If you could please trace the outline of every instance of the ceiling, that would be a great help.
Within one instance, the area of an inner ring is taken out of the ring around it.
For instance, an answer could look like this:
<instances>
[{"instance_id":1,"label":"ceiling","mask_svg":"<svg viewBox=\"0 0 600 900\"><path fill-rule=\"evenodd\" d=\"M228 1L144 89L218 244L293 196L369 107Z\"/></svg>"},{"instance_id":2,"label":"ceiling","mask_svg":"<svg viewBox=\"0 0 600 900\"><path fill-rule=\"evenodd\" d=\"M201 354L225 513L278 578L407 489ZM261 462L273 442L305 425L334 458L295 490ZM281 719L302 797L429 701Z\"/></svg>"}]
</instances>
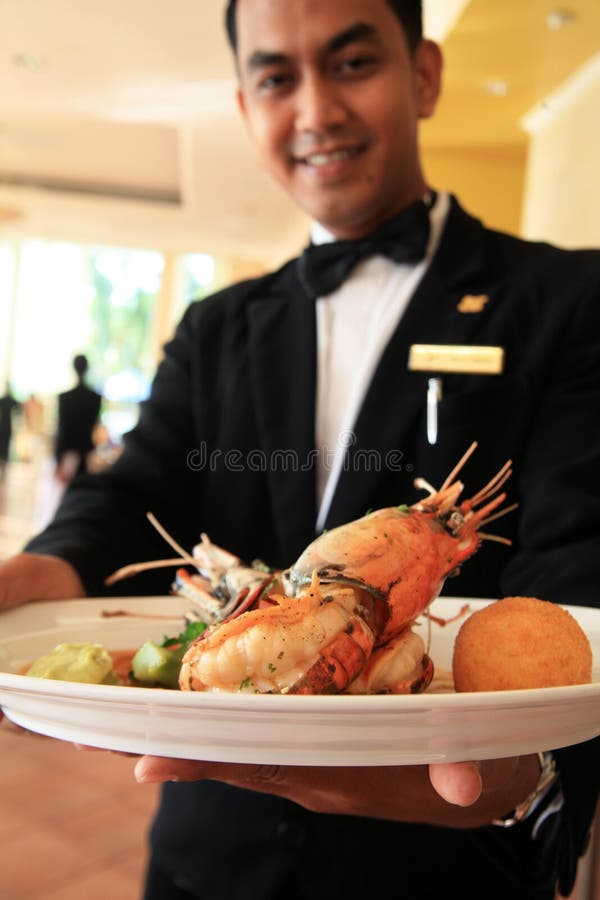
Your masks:
<instances>
[{"instance_id":1,"label":"ceiling","mask_svg":"<svg viewBox=\"0 0 600 900\"><path fill-rule=\"evenodd\" d=\"M271 263L294 251L305 239L307 221L260 169L235 108L232 64L222 27L222 0L0 0L0 219L5 231L230 254ZM527 141L521 118L546 99L600 51L600 0L568 0L569 22L559 30L547 26L548 15L566 10L547 0L426 0L427 33L443 39L446 60L444 96L437 116L423 130L424 149L512 146Z\"/></svg>"}]
</instances>

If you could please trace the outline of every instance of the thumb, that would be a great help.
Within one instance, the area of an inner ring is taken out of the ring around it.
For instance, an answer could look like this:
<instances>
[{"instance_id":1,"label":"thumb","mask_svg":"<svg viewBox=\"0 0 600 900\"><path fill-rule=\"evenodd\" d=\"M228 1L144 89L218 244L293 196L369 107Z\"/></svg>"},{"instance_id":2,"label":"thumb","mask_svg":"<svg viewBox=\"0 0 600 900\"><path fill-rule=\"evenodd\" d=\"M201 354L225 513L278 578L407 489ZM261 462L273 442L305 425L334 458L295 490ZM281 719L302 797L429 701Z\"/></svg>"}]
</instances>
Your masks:
<instances>
[{"instance_id":1,"label":"thumb","mask_svg":"<svg viewBox=\"0 0 600 900\"><path fill-rule=\"evenodd\" d=\"M473 805L481 796L482 788L482 781L479 764L473 760L469 762L446 763L442 764L437 763L429 765L429 777L434 790L448 803L464 807Z\"/></svg>"},{"instance_id":2,"label":"thumb","mask_svg":"<svg viewBox=\"0 0 600 900\"><path fill-rule=\"evenodd\" d=\"M205 768L203 763L190 760L182 760L144 755L135 763L134 774L138 783L149 783L173 781L190 781L201 780L205 775Z\"/></svg>"}]
</instances>

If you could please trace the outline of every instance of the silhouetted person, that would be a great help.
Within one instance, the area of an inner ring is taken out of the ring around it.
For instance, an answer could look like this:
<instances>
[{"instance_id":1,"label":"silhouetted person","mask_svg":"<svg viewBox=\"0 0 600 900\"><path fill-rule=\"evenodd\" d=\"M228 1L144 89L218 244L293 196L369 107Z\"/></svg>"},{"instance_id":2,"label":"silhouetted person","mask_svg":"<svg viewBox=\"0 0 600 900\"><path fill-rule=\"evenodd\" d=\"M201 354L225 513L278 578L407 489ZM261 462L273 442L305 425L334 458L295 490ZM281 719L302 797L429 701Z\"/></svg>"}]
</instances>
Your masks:
<instances>
[{"instance_id":1,"label":"silhouetted person","mask_svg":"<svg viewBox=\"0 0 600 900\"><path fill-rule=\"evenodd\" d=\"M58 395L58 420L56 441L57 477L64 481L69 481L73 475L87 470L87 456L94 447L92 434L99 417L102 396L85 384L85 376L88 369L88 361L85 355L79 354L73 359L73 367L77 375L78 383L74 388Z\"/></svg>"},{"instance_id":2,"label":"silhouetted person","mask_svg":"<svg viewBox=\"0 0 600 900\"><path fill-rule=\"evenodd\" d=\"M9 458L12 435L12 419L13 413L20 405L17 400L13 397L9 387L7 384L5 394L0 399L0 479L4 477L7 462Z\"/></svg>"}]
</instances>

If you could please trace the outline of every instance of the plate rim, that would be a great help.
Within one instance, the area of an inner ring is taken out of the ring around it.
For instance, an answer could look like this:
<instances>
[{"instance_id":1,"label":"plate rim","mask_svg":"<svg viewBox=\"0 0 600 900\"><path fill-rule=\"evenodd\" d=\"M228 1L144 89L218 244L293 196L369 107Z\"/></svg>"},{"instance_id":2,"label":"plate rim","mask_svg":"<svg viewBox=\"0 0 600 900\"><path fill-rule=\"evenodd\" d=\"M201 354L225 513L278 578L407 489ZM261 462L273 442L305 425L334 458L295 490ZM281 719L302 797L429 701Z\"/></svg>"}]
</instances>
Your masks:
<instances>
[{"instance_id":1,"label":"plate rim","mask_svg":"<svg viewBox=\"0 0 600 900\"><path fill-rule=\"evenodd\" d=\"M509 756L585 741L600 736L600 680L581 685L521 690L405 695L274 695L219 692L189 692L163 689L89 684L36 678L11 672L0 672L0 705L4 703L6 714L28 729L59 739L121 752L255 764L349 766L403 765ZM109 620L99 615L107 605L145 609L150 599L154 609L163 609L166 601L174 608L173 619L162 623L168 631L169 621L180 624L184 604L167 597L144 598L82 598L88 605L83 615L71 615L71 601L44 602L46 622L51 614L67 613L55 621L53 627L82 627ZM437 597L431 611L455 610L470 602L472 612L494 600L485 598ZM19 622L30 621L36 610L32 603L13 611L11 633L0 636L0 645L18 638ZM593 607L577 607L578 612L593 618L593 650L600 651L600 610ZM94 708L95 718L86 711L80 716L81 706ZM198 710L199 716L188 716L189 710Z\"/></svg>"},{"instance_id":2,"label":"plate rim","mask_svg":"<svg viewBox=\"0 0 600 900\"><path fill-rule=\"evenodd\" d=\"M0 670L0 689L14 693L83 699L91 692L91 697L127 705L136 697L141 704L144 699L173 697L165 703L175 706L206 708L226 706L230 710L277 703L284 708L293 703L297 710L312 709L320 705L330 710L337 705L374 708L378 706L402 709L407 705L413 708L439 706L451 709L456 706L465 707L465 701L474 708L482 706L509 706L548 705L569 699L586 701L588 694L600 696L600 680L582 684L529 689L469 692L426 692L412 695L400 694L343 694L321 695L259 694L236 692L192 692L131 686L91 684L39 678ZM69 608L72 603L88 605L87 613L69 617L71 623L84 624L109 620L98 614L97 606L131 604L138 606L167 603L180 608L172 614L174 623L183 613L187 603L181 598L168 595L157 595L148 597L89 597L72 600L36 601L5 611L13 619L28 618L32 609L42 610L47 614ZM493 598L472 598L456 596L439 596L430 605L474 604L474 611L497 601ZM597 618L600 629L600 608L560 604L565 610ZM0 639L0 647L20 634L4 632ZM33 633L41 633L57 627L56 620L53 627L41 628Z\"/></svg>"}]
</instances>

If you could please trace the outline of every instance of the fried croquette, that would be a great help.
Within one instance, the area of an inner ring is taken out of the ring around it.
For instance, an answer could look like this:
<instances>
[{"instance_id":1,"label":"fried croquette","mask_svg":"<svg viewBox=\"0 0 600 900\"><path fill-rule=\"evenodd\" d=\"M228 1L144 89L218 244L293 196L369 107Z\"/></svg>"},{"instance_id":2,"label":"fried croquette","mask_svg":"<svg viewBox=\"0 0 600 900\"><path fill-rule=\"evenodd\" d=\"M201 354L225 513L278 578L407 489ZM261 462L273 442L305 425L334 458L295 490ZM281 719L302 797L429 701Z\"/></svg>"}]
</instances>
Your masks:
<instances>
[{"instance_id":1,"label":"fried croquette","mask_svg":"<svg viewBox=\"0 0 600 900\"><path fill-rule=\"evenodd\" d=\"M456 639L453 654L453 673L455 688L458 692L534 688L587 683L592 679L592 653L589 640L574 617L566 610L552 602L530 597L508 597L492 603L472 614L462 625Z\"/></svg>"}]
</instances>

